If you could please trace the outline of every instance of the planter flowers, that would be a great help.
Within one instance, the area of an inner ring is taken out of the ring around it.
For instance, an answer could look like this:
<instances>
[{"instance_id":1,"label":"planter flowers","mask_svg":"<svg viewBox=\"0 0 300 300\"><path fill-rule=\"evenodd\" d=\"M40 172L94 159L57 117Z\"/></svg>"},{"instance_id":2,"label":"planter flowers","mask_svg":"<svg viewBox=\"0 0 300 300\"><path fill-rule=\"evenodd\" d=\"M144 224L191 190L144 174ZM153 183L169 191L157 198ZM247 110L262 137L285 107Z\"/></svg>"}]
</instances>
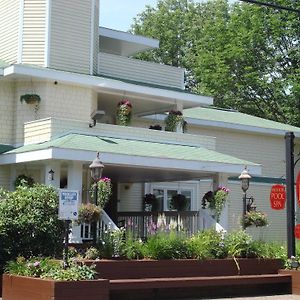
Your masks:
<instances>
[{"instance_id":1,"label":"planter flowers","mask_svg":"<svg viewBox=\"0 0 300 300\"><path fill-rule=\"evenodd\" d=\"M168 131L175 132L178 126L179 126L183 127L184 123L183 115L181 111L174 110L170 110L165 120L165 130Z\"/></svg>"},{"instance_id":2,"label":"planter flowers","mask_svg":"<svg viewBox=\"0 0 300 300\"><path fill-rule=\"evenodd\" d=\"M262 227L267 226L268 224L267 216L263 213L259 211L253 210L249 211L244 215L244 216L242 220L242 225L246 228L251 226Z\"/></svg>"},{"instance_id":3,"label":"planter flowers","mask_svg":"<svg viewBox=\"0 0 300 300\"><path fill-rule=\"evenodd\" d=\"M40 96L36 94L25 94L20 96L20 102L22 103L23 101L27 103L28 104L38 104L41 100Z\"/></svg>"},{"instance_id":4,"label":"planter flowers","mask_svg":"<svg viewBox=\"0 0 300 300\"><path fill-rule=\"evenodd\" d=\"M98 204L102 209L108 201L112 193L112 188L111 179L107 177L102 177L97 183L92 184L91 195L92 199L94 195L94 190L97 184L98 189L97 190L97 196Z\"/></svg>"},{"instance_id":5,"label":"planter flowers","mask_svg":"<svg viewBox=\"0 0 300 300\"><path fill-rule=\"evenodd\" d=\"M124 99L118 103L117 111L116 120L117 125L126 126L127 126L130 124L131 118L132 109L132 105L128 99Z\"/></svg>"},{"instance_id":6,"label":"planter flowers","mask_svg":"<svg viewBox=\"0 0 300 300\"><path fill-rule=\"evenodd\" d=\"M214 211L214 215L216 219L217 223L220 219L220 216L225 205L230 190L224 186L220 186L217 190L213 192L211 191L208 192L203 196L202 201L202 208L204 209L208 207L209 208Z\"/></svg>"}]
</instances>

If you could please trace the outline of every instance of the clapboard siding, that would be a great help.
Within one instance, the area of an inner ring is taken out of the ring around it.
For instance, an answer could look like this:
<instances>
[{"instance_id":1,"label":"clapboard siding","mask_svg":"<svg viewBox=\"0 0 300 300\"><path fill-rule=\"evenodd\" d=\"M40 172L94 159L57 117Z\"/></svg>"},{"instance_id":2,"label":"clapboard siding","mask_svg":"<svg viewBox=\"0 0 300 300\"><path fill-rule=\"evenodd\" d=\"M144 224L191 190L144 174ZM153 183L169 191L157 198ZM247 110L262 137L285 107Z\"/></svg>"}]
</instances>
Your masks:
<instances>
[{"instance_id":1,"label":"clapboard siding","mask_svg":"<svg viewBox=\"0 0 300 300\"><path fill-rule=\"evenodd\" d=\"M90 52L92 39L91 38L91 26L92 18L91 14L92 10L92 0L76 0L70 1L60 0L52 1L51 13L50 54L50 67L53 68L68 71L89 74L90 72Z\"/></svg>"},{"instance_id":2,"label":"clapboard siding","mask_svg":"<svg viewBox=\"0 0 300 300\"><path fill-rule=\"evenodd\" d=\"M0 59L12 64L17 62L18 52L19 25L20 1L18 0L0 0L0 29L1 27L0 34Z\"/></svg>"},{"instance_id":3,"label":"clapboard siding","mask_svg":"<svg viewBox=\"0 0 300 300\"><path fill-rule=\"evenodd\" d=\"M184 69L159 64L151 62L147 62L139 60L116 55L104 53L99 53L98 72L101 75L111 76L119 78L159 85L183 89Z\"/></svg>"},{"instance_id":4,"label":"clapboard siding","mask_svg":"<svg viewBox=\"0 0 300 300\"><path fill-rule=\"evenodd\" d=\"M45 62L45 54L46 20L46 0L24 0L24 6L23 29L23 36L22 59L22 63L27 63L39 65L44 66Z\"/></svg>"},{"instance_id":5,"label":"clapboard siding","mask_svg":"<svg viewBox=\"0 0 300 300\"><path fill-rule=\"evenodd\" d=\"M119 200L118 207L118 211L124 211L122 212L131 211L142 211L143 207L143 206L144 184L140 183L126 183L122 184L118 184L118 199Z\"/></svg>"},{"instance_id":6,"label":"clapboard siding","mask_svg":"<svg viewBox=\"0 0 300 300\"><path fill-rule=\"evenodd\" d=\"M9 167L5 166L1 166L0 171L0 188L3 188L8 190L9 188L10 183L9 181L10 175L10 171Z\"/></svg>"}]
</instances>

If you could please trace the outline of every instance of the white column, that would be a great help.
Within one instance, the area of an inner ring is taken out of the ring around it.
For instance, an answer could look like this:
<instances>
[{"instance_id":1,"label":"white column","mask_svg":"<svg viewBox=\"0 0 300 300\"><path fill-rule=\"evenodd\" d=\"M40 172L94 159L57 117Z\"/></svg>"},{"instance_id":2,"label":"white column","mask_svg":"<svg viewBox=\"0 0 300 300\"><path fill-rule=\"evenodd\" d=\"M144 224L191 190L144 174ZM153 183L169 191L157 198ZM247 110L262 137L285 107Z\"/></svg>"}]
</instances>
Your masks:
<instances>
[{"instance_id":1,"label":"white column","mask_svg":"<svg viewBox=\"0 0 300 300\"><path fill-rule=\"evenodd\" d=\"M217 173L213 178L213 186L214 190L215 190L219 189L217 188L223 186L227 187L228 185L228 175L223 173ZM229 195L222 212L220 218L219 224L226 230L228 231L229 217L228 212L229 214L228 201L230 195Z\"/></svg>"},{"instance_id":2,"label":"white column","mask_svg":"<svg viewBox=\"0 0 300 300\"><path fill-rule=\"evenodd\" d=\"M74 162L68 166L68 183L67 188L70 190L78 190L79 192L79 204L81 204L82 200L82 182L83 176L82 163L80 162ZM70 241L70 243L82 243L82 240L80 236L81 229L81 225L77 225L74 221L72 224L71 233L69 237Z\"/></svg>"},{"instance_id":3,"label":"white column","mask_svg":"<svg viewBox=\"0 0 300 300\"><path fill-rule=\"evenodd\" d=\"M51 161L45 166L44 173L44 181L45 185L54 186L52 187L60 188L60 176L61 170L60 163L58 162ZM52 170L54 171L53 178L53 180L52 181L49 177L49 171Z\"/></svg>"}]
</instances>

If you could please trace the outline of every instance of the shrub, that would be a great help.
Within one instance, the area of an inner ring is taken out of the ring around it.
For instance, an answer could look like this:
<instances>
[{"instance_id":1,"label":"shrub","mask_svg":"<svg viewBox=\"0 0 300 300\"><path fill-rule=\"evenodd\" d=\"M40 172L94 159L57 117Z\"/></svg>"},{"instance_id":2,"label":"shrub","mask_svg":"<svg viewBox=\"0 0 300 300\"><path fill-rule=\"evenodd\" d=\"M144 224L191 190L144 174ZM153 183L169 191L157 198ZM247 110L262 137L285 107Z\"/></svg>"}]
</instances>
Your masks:
<instances>
[{"instance_id":1,"label":"shrub","mask_svg":"<svg viewBox=\"0 0 300 300\"><path fill-rule=\"evenodd\" d=\"M223 234L214 230L205 230L193 236L187 240L188 254L190 258L200 259L219 258L223 258L226 256L226 252L224 248L223 238Z\"/></svg>"},{"instance_id":2,"label":"shrub","mask_svg":"<svg viewBox=\"0 0 300 300\"><path fill-rule=\"evenodd\" d=\"M187 258L188 249L186 243L186 239L181 235L176 234L176 233L172 231L169 233L160 232L154 235L150 236L145 245L145 257L153 259L180 259Z\"/></svg>"},{"instance_id":3,"label":"shrub","mask_svg":"<svg viewBox=\"0 0 300 300\"><path fill-rule=\"evenodd\" d=\"M141 239L136 239L129 235L126 239L124 243L123 252L124 257L131 260L134 259L143 259L145 255L145 249L144 244Z\"/></svg>"},{"instance_id":4,"label":"shrub","mask_svg":"<svg viewBox=\"0 0 300 300\"><path fill-rule=\"evenodd\" d=\"M69 268L63 268L63 264L59 261L48 258L44 258L34 257L27 260L23 257L18 257L16 261L9 261L5 269L5 272L14 275L27 276L31 277L44 278L56 280L71 281L85 280L89 280L94 279L96 274L95 270L95 266L88 266L81 263L77 261L72 261Z\"/></svg>"},{"instance_id":5,"label":"shrub","mask_svg":"<svg viewBox=\"0 0 300 300\"><path fill-rule=\"evenodd\" d=\"M43 185L36 185L29 187L25 185L20 185L14 192L2 191L0 193L1 200L0 205L0 256L4 262L15 258L20 255L25 257L38 256L50 256L61 255L63 244L64 222L58 219L58 194L54 188Z\"/></svg>"}]
</instances>

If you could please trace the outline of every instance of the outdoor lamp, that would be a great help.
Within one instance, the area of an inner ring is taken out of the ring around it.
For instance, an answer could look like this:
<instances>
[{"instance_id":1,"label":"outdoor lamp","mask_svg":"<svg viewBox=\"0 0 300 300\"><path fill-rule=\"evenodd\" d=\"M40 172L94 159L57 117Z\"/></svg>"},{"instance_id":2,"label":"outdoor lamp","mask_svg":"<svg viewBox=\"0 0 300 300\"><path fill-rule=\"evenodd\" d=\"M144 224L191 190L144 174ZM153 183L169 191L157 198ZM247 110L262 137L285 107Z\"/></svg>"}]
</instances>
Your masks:
<instances>
[{"instance_id":1,"label":"outdoor lamp","mask_svg":"<svg viewBox=\"0 0 300 300\"><path fill-rule=\"evenodd\" d=\"M246 193L249 187L251 176L248 172L246 165L244 170L243 170L238 178L241 180L241 187L243 191L244 195L243 193L243 218L246 214L247 210L247 197ZM243 229L245 229L245 225L243 223Z\"/></svg>"},{"instance_id":2,"label":"outdoor lamp","mask_svg":"<svg viewBox=\"0 0 300 300\"><path fill-rule=\"evenodd\" d=\"M89 166L91 172L91 176L95 182L99 181L101 179L103 170L104 169L104 165L102 163L99 158L100 153L98 152L97 151L97 156Z\"/></svg>"},{"instance_id":3,"label":"outdoor lamp","mask_svg":"<svg viewBox=\"0 0 300 300\"><path fill-rule=\"evenodd\" d=\"M244 170L243 170L238 178L241 180L241 187L244 193L248 190L250 181L251 177L252 178L250 174L249 174L246 166Z\"/></svg>"},{"instance_id":4,"label":"outdoor lamp","mask_svg":"<svg viewBox=\"0 0 300 300\"><path fill-rule=\"evenodd\" d=\"M54 179L54 174L55 172L51 169L48 173L48 180L53 181Z\"/></svg>"}]
</instances>

